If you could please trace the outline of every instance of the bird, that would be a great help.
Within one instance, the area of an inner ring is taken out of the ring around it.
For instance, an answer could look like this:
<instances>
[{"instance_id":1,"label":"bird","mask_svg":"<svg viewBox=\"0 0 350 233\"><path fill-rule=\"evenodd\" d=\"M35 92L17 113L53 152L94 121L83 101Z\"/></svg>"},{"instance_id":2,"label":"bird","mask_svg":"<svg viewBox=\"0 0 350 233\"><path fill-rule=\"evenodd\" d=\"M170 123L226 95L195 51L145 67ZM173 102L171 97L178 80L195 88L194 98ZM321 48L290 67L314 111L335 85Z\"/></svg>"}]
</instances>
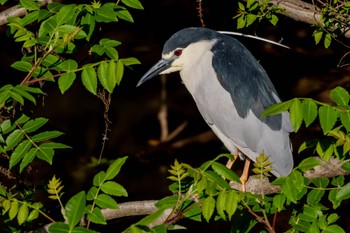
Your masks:
<instances>
[{"instance_id":1,"label":"bird","mask_svg":"<svg viewBox=\"0 0 350 233\"><path fill-rule=\"evenodd\" d=\"M159 74L168 74L174 72L179 72L182 82L193 98L200 113L205 121L235 159L239 157L246 160L243 172L245 176L241 175L241 182L245 183L248 178L248 171L250 160L256 161L257 157L262 153L268 156L271 163L271 172L275 177L288 176L291 172L294 165L292 151L292 145L289 134L293 131L290 121L289 113L287 111L277 115L260 118L264 110L274 104L281 102L276 90L267 73L261 65L244 45L236 39L212 29L200 27L189 27L180 30L174 34L165 42L162 52L162 58L147 71L137 83L137 87Z\"/></svg>"}]
</instances>

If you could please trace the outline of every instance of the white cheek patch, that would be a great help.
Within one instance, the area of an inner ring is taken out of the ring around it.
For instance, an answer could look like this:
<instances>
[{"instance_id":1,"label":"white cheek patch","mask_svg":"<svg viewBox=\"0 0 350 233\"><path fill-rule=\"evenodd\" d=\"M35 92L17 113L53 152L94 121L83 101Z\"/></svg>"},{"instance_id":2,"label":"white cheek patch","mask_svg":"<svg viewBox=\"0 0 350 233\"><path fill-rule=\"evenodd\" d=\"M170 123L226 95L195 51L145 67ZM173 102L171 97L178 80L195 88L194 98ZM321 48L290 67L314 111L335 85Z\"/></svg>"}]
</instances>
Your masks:
<instances>
[{"instance_id":1,"label":"white cheek patch","mask_svg":"<svg viewBox=\"0 0 350 233\"><path fill-rule=\"evenodd\" d=\"M180 66L173 66L165 70L158 74L167 74L181 70L183 68Z\"/></svg>"}]
</instances>

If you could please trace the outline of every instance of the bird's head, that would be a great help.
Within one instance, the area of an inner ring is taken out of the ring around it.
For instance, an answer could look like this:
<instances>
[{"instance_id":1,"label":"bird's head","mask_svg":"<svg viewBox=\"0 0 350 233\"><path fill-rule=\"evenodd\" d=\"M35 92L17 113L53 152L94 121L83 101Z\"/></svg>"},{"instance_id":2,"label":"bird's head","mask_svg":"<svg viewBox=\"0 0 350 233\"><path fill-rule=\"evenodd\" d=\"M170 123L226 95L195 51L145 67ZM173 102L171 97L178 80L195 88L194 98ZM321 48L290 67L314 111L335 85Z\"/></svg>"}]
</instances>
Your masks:
<instances>
[{"instance_id":1,"label":"bird's head","mask_svg":"<svg viewBox=\"0 0 350 233\"><path fill-rule=\"evenodd\" d=\"M215 41L215 37L218 33L214 31L203 28L186 28L177 32L168 39L164 45L162 54L162 58L145 73L136 86L139 86L148 80L160 74L166 74L174 72L183 70L186 66L190 67L191 65L195 63L202 57L203 53L207 52L212 46Z\"/></svg>"}]
</instances>

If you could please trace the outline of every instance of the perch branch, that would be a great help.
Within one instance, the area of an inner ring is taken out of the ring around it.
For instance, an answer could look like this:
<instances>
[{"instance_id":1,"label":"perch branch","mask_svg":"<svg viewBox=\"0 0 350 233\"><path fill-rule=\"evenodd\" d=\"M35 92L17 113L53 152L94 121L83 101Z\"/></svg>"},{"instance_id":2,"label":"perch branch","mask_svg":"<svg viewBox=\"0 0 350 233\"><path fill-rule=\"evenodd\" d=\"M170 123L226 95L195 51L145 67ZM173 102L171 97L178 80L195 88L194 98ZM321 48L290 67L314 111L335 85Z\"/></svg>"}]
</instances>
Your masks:
<instances>
[{"instance_id":1,"label":"perch branch","mask_svg":"<svg viewBox=\"0 0 350 233\"><path fill-rule=\"evenodd\" d=\"M0 26L8 23L8 18L13 17L18 17L23 16L27 14L27 10L19 5L15 5L15 6L9 8L5 10L0 13ZM40 3L42 5L48 4L54 2L51 0L41 0Z\"/></svg>"},{"instance_id":2,"label":"perch branch","mask_svg":"<svg viewBox=\"0 0 350 233\"><path fill-rule=\"evenodd\" d=\"M313 25L317 24L322 26L324 25L321 19L320 9L318 9L315 5L299 0L271 0L270 2L280 8L284 9L286 9L279 14L281 14L286 16L294 20L306 23L312 25ZM350 38L350 32L348 29L343 31L344 35L346 38Z\"/></svg>"}]
</instances>

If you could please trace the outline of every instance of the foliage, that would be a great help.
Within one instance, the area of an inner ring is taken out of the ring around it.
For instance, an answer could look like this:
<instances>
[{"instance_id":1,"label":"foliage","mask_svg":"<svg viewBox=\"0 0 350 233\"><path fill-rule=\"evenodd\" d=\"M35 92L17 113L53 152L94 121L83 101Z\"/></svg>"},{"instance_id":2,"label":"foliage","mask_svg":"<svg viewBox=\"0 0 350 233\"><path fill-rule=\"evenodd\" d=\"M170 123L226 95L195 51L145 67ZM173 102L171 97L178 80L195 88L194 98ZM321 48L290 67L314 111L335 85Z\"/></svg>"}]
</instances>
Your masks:
<instances>
[{"instance_id":1,"label":"foliage","mask_svg":"<svg viewBox=\"0 0 350 233\"><path fill-rule=\"evenodd\" d=\"M277 14L281 12L283 10L273 5L275 4L270 3L270 0L247 0L245 6L242 2L238 2L238 4L239 10L237 14L234 18L237 18L237 29L239 29L250 26L251 25L256 21L260 21L264 19L267 19L271 24L275 25L278 23L278 19Z\"/></svg>"},{"instance_id":2,"label":"foliage","mask_svg":"<svg viewBox=\"0 0 350 233\"><path fill-rule=\"evenodd\" d=\"M13 37L14 42L21 44L23 53L21 60L15 62L10 66L24 75L19 74L21 80L19 84L8 83L0 87L0 154L8 160L8 172L18 170L18 174L23 173L30 164L37 159L43 160L51 166L57 149L70 149L67 145L54 141L64 133L54 130L50 130L47 124L49 120L42 117L33 118L31 108L45 95L49 95L45 91L45 82L55 82L63 95L80 75L81 81L86 90L98 97L100 92L107 91L107 95L111 95L122 79L125 69L140 63L135 57L120 58L116 48L121 42L107 38L99 38L95 32L98 25L109 23L115 23L122 20L132 23L133 19L129 11L130 8L142 10L142 4L137 0L125 0L115 3L111 2L103 3L94 1L89 4L63 4L55 2L43 6L41 1L31 0L20 0L20 5L29 12L23 17L8 18L8 35ZM59 222L48 216L42 203L35 201L34 193L29 186L27 190L22 187L9 187L3 182L0 187L0 199L1 217L7 224L1 230L14 231L28 226L41 215L51 222L50 232L94 232L88 229L91 222L97 224L107 224L101 212L102 207L114 209L118 207L115 197L127 196L127 192L121 185L114 181L127 157L116 160L110 165L106 172L102 171L96 174L93 180L93 185L88 192L82 191L71 197L64 206L62 202L63 188L62 181L54 176L49 182L48 189L48 198L57 200L61 207L64 222ZM79 50L84 51L89 57L88 62L84 63L78 62L73 55ZM77 226L85 214L87 218L87 227ZM0 1L1 5L7 1Z\"/></svg>"}]
</instances>

